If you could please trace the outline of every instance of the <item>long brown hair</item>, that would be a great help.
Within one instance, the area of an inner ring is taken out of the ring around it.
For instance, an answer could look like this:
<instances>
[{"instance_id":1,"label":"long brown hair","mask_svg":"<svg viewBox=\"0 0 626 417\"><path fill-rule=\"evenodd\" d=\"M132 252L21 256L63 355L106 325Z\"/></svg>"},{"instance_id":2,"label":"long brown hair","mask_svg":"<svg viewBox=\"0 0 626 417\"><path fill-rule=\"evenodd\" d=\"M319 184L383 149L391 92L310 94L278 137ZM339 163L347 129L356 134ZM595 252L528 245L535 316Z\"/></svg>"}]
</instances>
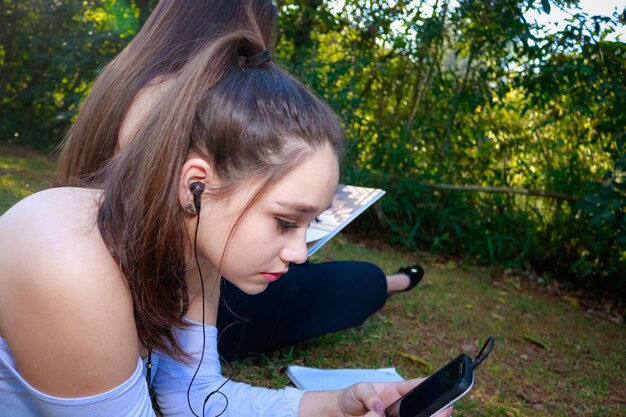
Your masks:
<instances>
[{"instance_id":1,"label":"long brown hair","mask_svg":"<svg viewBox=\"0 0 626 417\"><path fill-rule=\"evenodd\" d=\"M180 170L191 151L204 155L226 186L214 195L214 199L225 195L243 181L252 178L264 180L264 191L312 153L329 144L341 157L343 144L343 132L337 117L327 105L274 63L249 64L247 58L264 50L266 45L259 29L252 20L247 26L252 30L239 30L226 33L207 46L196 51L195 57L186 64L126 149L115 157L107 168L103 183L104 193L98 219L101 233L114 259L118 262L132 293L134 310L139 337L143 345L179 357L186 357L172 334L172 327L185 325L183 318L187 295L184 273L186 251L190 247L184 223L185 213L179 202Z\"/></svg>"},{"instance_id":2,"label":"long brown hair","mask_svg":"<svg viewBox=\"0 0 626 417\"><path fill-rule=\"evenodd\" d=\"M247 13L252 11L264 42L270 49L274 43L277 11L271 0L161 0L134 39L113 61L106 66L94 83L63 143L58 164L57 185L85 185L92 174L102 168L114 154L117 148L119 132L125 117L134 99L142 88L160 76L176 74L195 55L196 51L214 40L223 31L244 27Z\"/></svg>"}]
</instances>

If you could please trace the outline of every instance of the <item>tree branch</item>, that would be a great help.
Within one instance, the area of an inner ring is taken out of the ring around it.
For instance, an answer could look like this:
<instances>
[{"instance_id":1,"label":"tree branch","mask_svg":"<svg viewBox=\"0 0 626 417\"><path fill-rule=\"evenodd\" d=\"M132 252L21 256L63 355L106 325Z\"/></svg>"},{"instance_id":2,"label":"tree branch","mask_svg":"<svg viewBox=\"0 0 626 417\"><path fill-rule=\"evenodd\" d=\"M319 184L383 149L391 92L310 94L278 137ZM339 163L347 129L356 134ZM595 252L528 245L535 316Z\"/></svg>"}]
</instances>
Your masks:
<instances>
[{"instance_id":1,"label":"tree branch","mask_svg":"<svg viewBox=\"0 0 626 417\"><path fill-rule=\"evenodd\" d=\"M496 186L492 187L488 187L473 185L457 185L451 184L425 183L421 182L419 184L425 187L436 189L458 191L482 192L487 193L521 194L521 195L545 197L573 202L581 200L578 198L560 193L538 190L533 190L519 189L507 187L500 187Z\"/></svg>"}]
</instances>

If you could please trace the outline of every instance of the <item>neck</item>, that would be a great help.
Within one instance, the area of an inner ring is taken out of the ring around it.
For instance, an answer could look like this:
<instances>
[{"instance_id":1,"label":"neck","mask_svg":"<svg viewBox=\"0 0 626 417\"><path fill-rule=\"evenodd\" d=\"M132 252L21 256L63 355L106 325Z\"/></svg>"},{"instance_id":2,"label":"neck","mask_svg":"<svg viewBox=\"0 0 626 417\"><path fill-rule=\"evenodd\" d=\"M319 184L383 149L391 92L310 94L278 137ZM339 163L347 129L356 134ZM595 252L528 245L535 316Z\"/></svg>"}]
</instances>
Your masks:
<instances>
[{"instance_id":1,"label":"neck","mask_svg":"<svg viewBox=\"0 0 626 417\"><path fill-rule=\"evenodd\" d=\"M220 296L220 278L217 272L208 262L200 260L200 271L193 260L193 264L184 276L187 284L189 295L189 308L186 315L190 319L215 326ZM204 283L204 292L202 287L202 283ZM204 307L204 319L203 316L203 305Z\"/></svg>"}]
</instances>

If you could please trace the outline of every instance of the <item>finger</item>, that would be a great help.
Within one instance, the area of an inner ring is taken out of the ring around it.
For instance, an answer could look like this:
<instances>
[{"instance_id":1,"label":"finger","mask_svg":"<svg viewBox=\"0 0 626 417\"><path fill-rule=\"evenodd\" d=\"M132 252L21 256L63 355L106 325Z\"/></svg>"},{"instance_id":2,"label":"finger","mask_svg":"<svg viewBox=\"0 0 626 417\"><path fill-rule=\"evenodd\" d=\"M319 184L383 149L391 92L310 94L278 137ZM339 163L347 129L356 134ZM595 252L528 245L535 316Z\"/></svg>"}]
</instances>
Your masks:
<instances>
[{"instance_id":1,"label":"finger","mask_svg":"<svg viewBox=\"0 0 626 417\"><path fill-rule=\"evenodd\" d=\"M425 380L425 378L417 378L419 379L414 379L406 380L401 382L397 384L397 389L401 396L405 395L406 394L417 386Z\"/></svg>"},{"instance_id":2,"label":"finger","mask_svg":"<svg viewBox=\"0 0 626 417\"><path fill-rule=\"evenodd\" d=\"M413 379L411 380L407 380L391 383L388 382L384 383L372 383L372 385L384 404L389 405L397 400L409 392L424 379Z\"/></svg>"},{"instance_id":3,"label":"finger","mask_svg":"<svg viewBox=\"0 0 626 417\"><path fill-rule=\"evenodd\" d=\"M368 383L361 383L355 385L355 396L357 400L364 404L368 412L365 416L369 416L372 411L374 416L384 416L385 407L383 402L376 391L373 385Z\"/></svg>"},{"instance_id":4,"label":"finger","mask_svg":"<svg viewBox=\"0 0 626 417\"><path fill-rule=\"evenodd\" d=\"M372 383L372 384L377 392L387 391L392 390L396 392L401 395L404 395L410 391L416 386L420 383L426 379L422 378L420 379L415 379L405 380L397 382L384 382Z\"/></svg>"}]
</instances>

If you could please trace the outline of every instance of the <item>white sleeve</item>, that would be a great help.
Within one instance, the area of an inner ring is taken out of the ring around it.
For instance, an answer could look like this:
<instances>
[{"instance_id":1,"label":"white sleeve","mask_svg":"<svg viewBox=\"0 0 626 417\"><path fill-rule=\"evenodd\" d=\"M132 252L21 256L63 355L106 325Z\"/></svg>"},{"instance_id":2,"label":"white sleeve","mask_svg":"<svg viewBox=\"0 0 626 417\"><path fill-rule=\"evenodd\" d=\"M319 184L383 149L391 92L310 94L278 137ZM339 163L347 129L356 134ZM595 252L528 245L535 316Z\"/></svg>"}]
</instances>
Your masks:
<instances>
[{"instance_id":1,"label":"white sleeve","mask_svg":"<svg viewBox=\"0 0 626 417\"><path fill-rule=\"evenodd\" d=\"M189 401L187 395L190 382L197 368L201 355L203 335L203 324L192 322L189 328L176 330L176 336L182 348L192 356L192 360L187 364L177 361L158 351L158 367L154 380L154 387L159 405L164 417L214 416L218 415L232 417L262 417L294 417L298 415L298 410L303 391L289 387L278 390L255 387L242 383L227 380L222 375L217 349L217 328L204 324L205 350L201 365L189 391ZM209 395L219 389L219 392Z\"/></svg>"},{"instance_id":2,"label":"white sleeve","mask_svg":"<svg viewBox=\"0 0 626 417\"><path fill-rule=\"evenodd\" d=\"M143 364L138 358L138 365L132 376L122 384L106 392L87 397L73 398L67 398L54 396L41 392L33 387L16 372L10 380L15 382L5 387L0 380L0 392L9 396L0 400L0 416L34 416L57 417L81 417L88 416L111 417L155 417L143 372ZM11 366L10 371L15 370Z\"/></svg>"}]
</instances>

